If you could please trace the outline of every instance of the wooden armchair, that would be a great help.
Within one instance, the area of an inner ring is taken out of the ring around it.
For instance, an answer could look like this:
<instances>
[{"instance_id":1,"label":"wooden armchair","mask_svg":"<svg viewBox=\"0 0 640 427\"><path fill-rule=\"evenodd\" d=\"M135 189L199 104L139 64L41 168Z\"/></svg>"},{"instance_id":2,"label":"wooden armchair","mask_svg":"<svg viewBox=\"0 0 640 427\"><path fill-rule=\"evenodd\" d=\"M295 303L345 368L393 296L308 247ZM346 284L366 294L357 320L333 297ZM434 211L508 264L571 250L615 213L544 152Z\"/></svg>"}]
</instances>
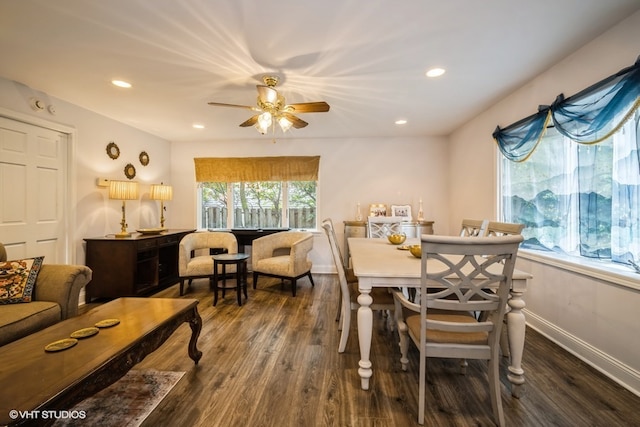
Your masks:
<instances>
[{"instance_id":1,"label":"wooden armchair","mask_svg":"<svg viewBox=\"0 0 640 427\"><path fill-rule=\"evenodd\" d=\"M252 246L253 289L256 289L259 275L289 280L292 284L292 295L296 297L297 280L307 275L313 287L314 284L311 272L312 263L307 256L313 247L313 234L309 232L291 231L285 231L264 236L254 240Z\"/></svg>"}]
</instances>

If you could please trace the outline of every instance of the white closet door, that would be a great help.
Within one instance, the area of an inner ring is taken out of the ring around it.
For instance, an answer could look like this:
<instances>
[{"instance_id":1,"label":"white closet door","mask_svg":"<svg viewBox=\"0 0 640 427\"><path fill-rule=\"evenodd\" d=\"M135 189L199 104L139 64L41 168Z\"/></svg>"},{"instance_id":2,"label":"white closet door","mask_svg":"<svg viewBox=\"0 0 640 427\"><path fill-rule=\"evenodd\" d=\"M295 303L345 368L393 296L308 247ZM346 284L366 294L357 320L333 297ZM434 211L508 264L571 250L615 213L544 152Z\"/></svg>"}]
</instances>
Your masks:
<instances>
[{"instance_id":1,"label":"white closet door","mask_svg":"<svg viewBox=\"0 0 640 427\"><path fill-rule=\"evenodd\" d=\"M9 259L45 255L45 263L65 263L66 243L65 235L66 225L65 218L67 171L67 134L29 124L0 117L0 240L6 247Z\"/></svg>"}]
</instances>

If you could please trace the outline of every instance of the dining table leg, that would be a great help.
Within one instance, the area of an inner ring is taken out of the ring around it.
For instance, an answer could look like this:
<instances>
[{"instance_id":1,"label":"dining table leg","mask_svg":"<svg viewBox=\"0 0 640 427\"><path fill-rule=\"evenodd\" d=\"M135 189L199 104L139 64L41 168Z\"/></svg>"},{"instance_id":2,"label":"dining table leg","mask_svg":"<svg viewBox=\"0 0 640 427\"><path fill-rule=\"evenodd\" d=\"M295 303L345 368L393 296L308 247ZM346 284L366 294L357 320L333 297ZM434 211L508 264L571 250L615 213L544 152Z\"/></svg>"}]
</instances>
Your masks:
<instances>
[{"instance_id":1,"label":"dining table leg","mask_svg":"<svg viewBox=\"0 0 640 427\"><path fill-rule=\"evenodd\" d=\"M512 290L508 305L510 309L507 315L507 328L510 356L510 363L508 367L508 379L511 383L511 393L513 397L521 398L523 386L525 382L524 371L521 366L525 340L525 333L526 327L525 320L525 316L522 310L525 306L525 302L522 298L523 293Z\"/></svg>"},{"instance_id":2,"label":"dining table leg","mask_svg":"<svg viewBox=\"0 0 640 427\"><path fill-rule=\"evenodd\" d=\"M373 300L369 293L371 289L361 289L357 300L360 306L357 311L357 325L360 353L359 367L358 372L361 378L361 387L364 391L369 389L369 381L372 375L372 365L370 359L370 354L372 337L373 321L373 314L370 306Z\"/></svg>"}]
</instances>

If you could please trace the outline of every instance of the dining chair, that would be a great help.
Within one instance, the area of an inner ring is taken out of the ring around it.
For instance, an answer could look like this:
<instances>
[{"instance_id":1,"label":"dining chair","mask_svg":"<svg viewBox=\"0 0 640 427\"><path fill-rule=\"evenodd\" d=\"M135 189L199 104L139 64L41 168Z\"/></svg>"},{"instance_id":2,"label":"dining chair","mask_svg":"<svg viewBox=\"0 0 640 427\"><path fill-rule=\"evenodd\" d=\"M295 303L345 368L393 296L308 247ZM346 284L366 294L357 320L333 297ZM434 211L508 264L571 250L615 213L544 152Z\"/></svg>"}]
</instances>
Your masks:
<instances>
[{"instance_id":1,"label":"dining chair","mask_svg":"<svg viewBox=\"0 0 640 427\"><path fill-rule=\"evenodd\" d=\"M493 221L489 221L486 228L486 236L520 235L525 226L524 224ZM500 343L503 356L508 357L510 356L509 343L506 324L507 324L507 318L505 315L504 322L506 327L503 327ZM509 310L507 306L507 314Z\"/></svg>"},{"instance_id":2,"label":"dining chair","mask_svg":"<svg viewBox=\"0 0 640 427\"><path fill-rule=\"evenodd\" d=\"M345 273L344 265L341 261L340 252L331 221L324 220L322 226L328 238L334 264L336 268L340 287L341 313L339 323L339 329L341 333L338 352L342 354L345 350L349 335L351 320L351 311L360 308L357 299L359 292L357 280L349 282ZM372 311L383 311L387 313L392 312L395 307L393 295L385 288L373 288L370 294L373 299L371 306Z\"/></svg>"},{"instance_id":3,"label":"dining chair","mask_svg":"<svg viewBox=\"0 0 640 427\"><path fill-rule=\"evenodd\" d=\"M180 297L184 292L184 282L188 279L188 286L191 286L192 280L196 278L209 278L211 287L213 279L213 267L212 250L232 254L238 253L238 247L235 235L229 232L217 231L213 232L206 231L186 234L181 240L179 246L179 258L178 265L180 285ZM227 273L235 273L235 266L229 266ZM223 271L219 269L220 275Z\"/></svg>"},{"instance_id":4,"label":"dining chair","mask_svg":"<svg viewBox=\"0 0 640 427\"><path fill-rule=\"evenodd\" d=\"M252 241L252 249L253 288L256 289L259 275L290 281L292 286L292 295L296 297L297 280L307 276L313 287L314 285L311 273L312 263L308 256L313 247L313 234L309 232L297 231L283 231L263 236Z\"/></svg>"},{"instance_id":5,"label":"dining chair","mask_svg":"<svg viewBox=\"0 0 640 427\"><path fill-rule=\"evenodd\" d=\"M353 272L353 268L344 267L348 263L346 263L339 246L337 243L338 240L335 231L332 220L331 218L327 218L322 221L322 226L326 229L325 224L328 226L333 238L336 243L336 249L343 266L343 269L346 277L347 283L357 282L357 278ZM340 318L342 310L342 292L340 289L340 297L338 302L338 306L336 312L336 321L340 321Z\"/></svg>"},{"instance_id":6,"label":"dining chair","mask_svg":"<svg viewBox=\"0 0 640 427\"><path fill-rule=\"evenodd\" d=\"M500 222L494 221L489 221L486 228L486 235L489 236L514 235L519 235L525 227L525 224L515 223Z\"/></svg>"},{"instance_id":7,"label":"dining chair","mask_svg":"<svg viewBox=\"0 0 640 427\"><path fill-rule=\"evenodd\" d=\"M370 238L386 238L388 234L397 233L402 232L401 227L401 221L399 217L395 217L369 216L367 219L367 236Z\"/></svg>"},{"instance_id":8,"label":"dining chair","mask_svg":"<svg viewBox=\"0 0 640 427\"><path fill-rule=\"evenodd\" d=\"M400 341L402 370L406 370L408 363L407 353L410 339L419 349L420 357L419 373L418 424L424 424L426 389L427 357L487 360L489 391L494 422L501 427L505 424L501 398L499 372L499 340L519 243L524 239L518 235L487 237L471 237L424 235L420 238L422 248L420 298L419 303L412 303L399 291L394 292ZM485 321L479 321L471 313L480 311L489 313ZM496 292L487 292L486 288L493 288Z\"/></svg>"},{"instance_id":9,"label":"dining chair","mask_svg":"<svg viewBox=\"0 0 640 427\"><path fill-rule=\"evenodd\" d=\"M485 236L487 227L489 220L462 219L461 226L460 236L465 237L480 237Z\"/></svg>"}]
</instances>

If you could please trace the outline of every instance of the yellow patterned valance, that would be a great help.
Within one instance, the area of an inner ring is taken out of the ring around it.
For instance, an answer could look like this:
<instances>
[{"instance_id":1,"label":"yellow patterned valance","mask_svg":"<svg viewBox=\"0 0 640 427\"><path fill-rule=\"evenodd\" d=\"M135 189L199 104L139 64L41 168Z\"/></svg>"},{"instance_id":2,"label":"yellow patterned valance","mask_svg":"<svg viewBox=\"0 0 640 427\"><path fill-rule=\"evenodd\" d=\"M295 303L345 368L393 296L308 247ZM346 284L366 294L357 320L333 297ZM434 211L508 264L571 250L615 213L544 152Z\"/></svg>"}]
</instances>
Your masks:
<instances>
[{"instance_id":1,"label":"yellow patterned valance","mask_svg":"<svg viewBox=\"0 0 640 427\"><path fill-rule=\"evenodd\" d=\"M244 182L267 181L315 181L318 177L320 156L288 156L286 157L257 157L235 158L194 158L196 182Z\"/></svg>"}]
</instances>

